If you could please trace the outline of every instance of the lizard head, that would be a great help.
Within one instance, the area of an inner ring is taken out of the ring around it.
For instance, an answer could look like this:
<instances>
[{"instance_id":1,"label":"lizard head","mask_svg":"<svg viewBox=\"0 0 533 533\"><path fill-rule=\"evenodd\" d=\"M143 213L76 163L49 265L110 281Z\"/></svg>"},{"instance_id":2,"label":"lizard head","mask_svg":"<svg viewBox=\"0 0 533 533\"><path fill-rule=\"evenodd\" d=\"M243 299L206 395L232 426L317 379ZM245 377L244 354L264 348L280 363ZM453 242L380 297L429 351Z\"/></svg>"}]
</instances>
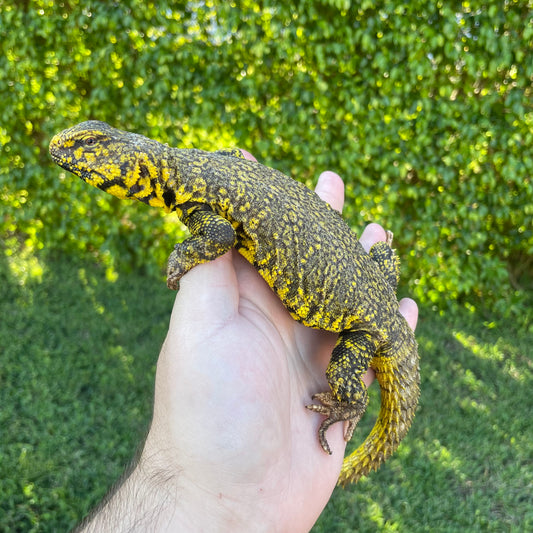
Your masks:
<instances>
[{"instance_id":1,"label":"lizard head","mask_svg":"<svg viewBox=\"0 0 533 533\"><path fill-rule=\"evenodd\" d=\"M64 169L73 173L88 183L119 198L135 198L148 204L160 207L164 207L163 194L159 178L160 169L158 164L165 150L165 145L140 135L119 130L110 126L104 122L90 120L63 131L54 136L50 143L49 151L54 162Z\"/></svg>"}]
</instances>

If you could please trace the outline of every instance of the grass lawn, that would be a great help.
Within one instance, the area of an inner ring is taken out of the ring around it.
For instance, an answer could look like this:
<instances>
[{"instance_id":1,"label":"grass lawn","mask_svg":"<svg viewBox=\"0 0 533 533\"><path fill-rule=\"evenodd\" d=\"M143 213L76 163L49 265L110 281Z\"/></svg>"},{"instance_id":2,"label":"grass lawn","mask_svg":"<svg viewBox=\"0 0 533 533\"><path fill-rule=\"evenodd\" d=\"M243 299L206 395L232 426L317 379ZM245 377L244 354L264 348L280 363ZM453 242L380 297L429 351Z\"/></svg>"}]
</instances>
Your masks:
<instances>
[{"instance_id":1,"label":"grass lawn","mask_svg":"<svg viewBox=\"0 0 533 533\"><path fill-rule=\"evenodd\" d=\"M65 258L38 263L17 258L8 261L1 255L0 270L0 532L64 532L75 525L120 476L140 445L150 420L156 358L165 335L174 295L162 282L135 273L121 274L116 282L107 281L104 269ZM533 390L532 335L512 322L460 311L442 316L428 308L422 308L417 335L420 346L423 395L414 425L397 454L376 473L345 490L338 488L312 532L420 532L533 531ZM372 386L371 406L354 439L358 441L367 433L378 410L379 391Z\"/></svg>"}]
</instances>

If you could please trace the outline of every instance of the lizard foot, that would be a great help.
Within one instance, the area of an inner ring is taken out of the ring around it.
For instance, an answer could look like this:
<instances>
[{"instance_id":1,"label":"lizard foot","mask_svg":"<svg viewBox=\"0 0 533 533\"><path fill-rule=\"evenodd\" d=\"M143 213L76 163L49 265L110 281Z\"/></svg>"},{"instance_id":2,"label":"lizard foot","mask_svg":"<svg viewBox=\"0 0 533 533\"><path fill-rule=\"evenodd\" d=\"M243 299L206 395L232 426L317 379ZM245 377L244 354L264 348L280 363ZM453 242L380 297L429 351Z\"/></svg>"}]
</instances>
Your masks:
<instances>
[{"instance_id":1,"label":"lizard foot","mask_svg":"<svg viewBox=\"0 0 533 533\"><path fill-rule=\"evenodd\" d=\"M345 431L344 436L345 442L350 440L357 425L365 410L361 405L340 401L334 396L332 392L328 392L313 394L313 400L319 401L321 405L312 404L305 407L310 410L317 412L326 416L318 430L319 441L324 451L331 455L331 450L325 435L328 428L333 424L340 421L349 421Z\"/></svg>"},{"instance_id":2,"label":"lizard foot","mask_svg":"<svg viewBox=\"0 0 533 533\"><path fill-rule=\"evenodd\" d=\"M178 259L178 252L174 249L171 253L168 259L167 266L167 287L172 290L179 290L179 279L183 276L183 272L180 267L180 263Z\"/></svg>"},{"instance_id":3,"label":"lizard foot","mask_svg":"<svg viewBox=\"0 0 533 533\"><path fill-rule=\"evenodd\" d=\"M179 289L179 280L173 277L169 276L167 276L167 287L172 290L178 291Z\"/></svg>"}]
</instances>

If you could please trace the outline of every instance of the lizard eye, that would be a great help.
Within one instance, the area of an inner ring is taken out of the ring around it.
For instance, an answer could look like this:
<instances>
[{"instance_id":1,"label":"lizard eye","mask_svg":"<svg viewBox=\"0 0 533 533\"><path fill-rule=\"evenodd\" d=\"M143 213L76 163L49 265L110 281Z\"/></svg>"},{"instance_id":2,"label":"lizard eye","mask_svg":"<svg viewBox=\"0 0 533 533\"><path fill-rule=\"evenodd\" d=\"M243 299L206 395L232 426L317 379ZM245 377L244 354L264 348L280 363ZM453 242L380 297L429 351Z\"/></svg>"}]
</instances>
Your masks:
<instances>
[{"instance_id":1,"label":"lizard eye","mask_svg":"<svg viewBox=\"0 0 533 533\"><path fill-rule=\"evenodd\" d=\"M84 140L84 145L87 146L94 146L96 143L96 138L94 137L89 137L85 139Z\"/></svg>"}]
</instances>

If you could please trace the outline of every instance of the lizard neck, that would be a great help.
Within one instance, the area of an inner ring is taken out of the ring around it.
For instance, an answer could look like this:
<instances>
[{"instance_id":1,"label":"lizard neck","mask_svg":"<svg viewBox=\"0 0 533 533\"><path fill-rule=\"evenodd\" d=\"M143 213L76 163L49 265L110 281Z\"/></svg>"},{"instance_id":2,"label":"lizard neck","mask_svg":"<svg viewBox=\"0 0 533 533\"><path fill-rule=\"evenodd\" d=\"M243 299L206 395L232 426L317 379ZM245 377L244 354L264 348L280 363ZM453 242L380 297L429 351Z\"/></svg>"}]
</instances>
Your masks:
<instances>
[{"instance_id":1,"label":"lizard neck","mask_svg":"<svg viewBox=\"0 0 533 533\"><path fill-rule=\"evenodd\" d=\"M159 178L154 197L148 204L161 207L168 212L175 211L181 218L182 211L181 206L192 203L206 203L208 194L208 187L203 170L209 163L209 153L194 149L181 149L166 147L166 149L159 161Z\"/></svg>"},{"instance_id":2,"label":"lizard neck","mask_svg":"<svg viewBox=\"0 0 533 533\"><path fill-rule=\"evenodd\" d=\"M127 195L151 206L162 208L167 212L178 210L180 205L190 201L192 197L198 195L198 189L205 189L205 182L199 183L186 179L184 173L187 150L182 150L165 146L157 155L139 152L134 166L128 173L124 181L129 187Z\"/></svg>"}]
</instances>

